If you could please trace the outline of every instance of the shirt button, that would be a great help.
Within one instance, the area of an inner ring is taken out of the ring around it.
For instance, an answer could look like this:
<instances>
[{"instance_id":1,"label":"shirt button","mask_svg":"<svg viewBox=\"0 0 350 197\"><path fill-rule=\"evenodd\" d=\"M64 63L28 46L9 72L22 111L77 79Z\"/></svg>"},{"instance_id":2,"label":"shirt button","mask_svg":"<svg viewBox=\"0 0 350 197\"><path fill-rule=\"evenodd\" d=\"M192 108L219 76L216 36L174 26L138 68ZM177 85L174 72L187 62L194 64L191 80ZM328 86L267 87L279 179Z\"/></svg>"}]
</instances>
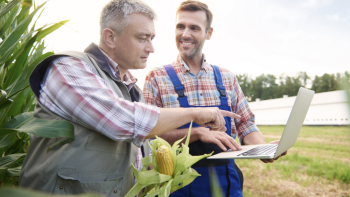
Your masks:
<instances>
[{"instance_id":1,"label":"shirt button","mask_svg":"<svg viewBox=\"0 0 350 197\"><path fill-rule=\"evenodd\" d=\"M114 193L117 193L117 190L114 190Z\"/></svg>"},{"instance_id":2,"label":"shirt button","mask_svg":"<svg viewBox=\"0 0 350 197\"><path fill-rule=\"evenodd\" d=\"M63 186L60 186L59 189L63 189Z\"/></svg>"}]
</instances>

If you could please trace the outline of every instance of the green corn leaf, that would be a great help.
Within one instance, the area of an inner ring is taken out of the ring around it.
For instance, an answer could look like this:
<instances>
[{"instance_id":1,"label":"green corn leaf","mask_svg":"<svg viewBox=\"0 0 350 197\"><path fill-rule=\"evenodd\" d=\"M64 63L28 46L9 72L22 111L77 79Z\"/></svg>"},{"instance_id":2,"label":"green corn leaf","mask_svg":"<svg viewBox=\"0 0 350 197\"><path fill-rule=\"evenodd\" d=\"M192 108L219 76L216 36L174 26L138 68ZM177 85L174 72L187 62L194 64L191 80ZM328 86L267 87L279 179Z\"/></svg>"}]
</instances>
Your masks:
<instances>
[{"instance_id":1,"label":"green corn leaf","mask_svg":"<svg viewBox=\"0 0 350 197\"><path fill-rule=\"evenodd\" d=\"M13 100L9 99L5 101L0 104L0 110L4 109L9 106L13 103Z\"/></svg>"},{"instance_id":2,"label":"green corn leaf","mask_svg":"<svg viewBox=\"0 0 350 197\"><path fill-rule=\"evenodd\" d=\"M24 146L26 142L24 140L18 139L19 140L15 140L13 144L10 145L12 146L6 147L6 154L8 155L18 153L23 153L22 150L23 150L23 146ZM16 166L12 166L10 167L14 167ZM17 134L16 132L15 134Z\"/></svg>"},{"instance_id":3,"label":"green corn leaf","mask_svg":"<svg viewBox=\"0 0 350 197\"><path fill-rule=\"evenodd\" d=\"M8 86L13 80L19 76L21 70L19 69L27 62L28 58L28 55L32 48L34 43L39 41L44 37L53 31L60 27L68 21L63 21L49 27L44 30L38 32L34 37L30 39L26 45L24 50L23 51L19 56L20 58L16 60L16 61L13 67L9 70L8 75L8 82L4 84L6 85L4 86ZM38 61L36 61L30 65L30 70L29 74L34 68L34 63L38 63ZM20 78L26 81L28 80L29 76L28 74L25 78ZM48 57L46 56L41 56L41 58ZM46 55L50 54L51 53L46 53ZM15 56L18 54L14 55Z\"/></svg>"},{"instance_id":4,"label":"green corn leaf","mask_svg":"<svg viewBox=\"0 0 350 197\"><path fill-rule=\"evenodd\" d=\"M16 133L14 132L12 133L7 135L1 138L0 139L0 148L3 148L8 146L15 142L16 138Z\"/></svg>"},{"instance_id":5,"label":"green corn leaf","mask_svg":"<svg viewBox=\"0 0 350 197\"><path fill-rule=\"evenodd\" d=\"M142 185L147 185L151 184L162 183L167 181L171 179L172 177L168 175L161 174L157 171L155 169L144 171L138 171L132 164L132 170L136 178L138 183Z\"/></svg>"},{"instance_id":6,"label":"green corn leaf","mask_svg":"<svg viewBox=\"0 0 350 197\"><path fill-rule=\"evenodd\" d=\"M210 172L209 171L210 176L211 186L212 196L220 197L224 197L224 194L221 188L216 172L214 168L209 168Z\"/></svg>"},{"instance_id":7,"label":"green corn leaf","mask_svg":"<svg viewBox=\"0 0 350 197\"><path fill-rule=\"evenodd\" d=\"M23 113L13 118L5 124L4 128L13 129L19 128L20 127L29 121L33 119L34 112L26 112L28 113Z\"/></svg>"},{"instance_id":8,"label":"green corn leaf","mask_svg":"<svg viewBox=\"0 0 350 197\"><path fill-rule=\"evenodd\" d=\"M0 129L0 137L7 136L5 135L16 133L16 130L10 129Z\"/></svg>"},{"instance_id":9,"label":"green corn leaf","mask_svg":"<svg viewBox=\"0 0 350 197\"><path fill-rule=\"evenodd\" d=\"M138 195L138 193L142 190L143 186L141 184L137 183L128 191L128 192L125 197L134 197Z\"/></svg>"},{"instance_id":10,"label":"green corn leaf","mask_svg":"<svg viewBox=\"0 0 350 197\"><path fill-rule=\"evenodd\" d=\"M144 168L150 166L152 163L152 157L150 156L149 156L142 158L141 161Z\"/></svg>"},{"instance_id":11,"label":"green corn leaf","mask_svg":"<svg viewBox=\"0 0 350 197\"><path fill-rule=\"evenodd\" d=\"M17 18L17 23L21 23L27 16L28 18L30 8L32 7L32 0L23 0L22 4L21 11L18 15Z\"/></svg>"},{"instance_id":12,"label":"green corn leaf","mask_svg":"<svg viewBox=\"0 0 350 197\"><path fill-rule=\"evenodd\" d=\"M23 161L25 156L25 154L12 154L4 157L0 158L0 181L1 181L7 172L7 169L11 167L12 167L12 165L19 161Z\"/></svg>"},{"instance_id":13,"label":"green corn leaf","mask_svg":"<svg viewBox=\"0 0 350 197\"><path fill-rule=\"evenodd\" d=\"M7 173L4 175L7 177L19 177L20 175L22 166L17 166L19 167L9 168L7 169Z\"/></svg>"},{"instance_id":14,"label":"green corn leaf","mask_svg":"<svg viewBox=\"0 0 350 197\"><path fill-rule=\"evenodd\" d=\"M25 46L25 48L23 52L21 53L19 57L14 64L12 68L10 68L7 75L8 75L8 77L5 83L5 86L7 86L11 84L15 81L17 81L17 83L15 87L18 89L20 89L23 84L23 82L27 81L29 77L27 61L28 57L28 55L32 47L33 42L34 44L34 39L32 38L29 42L27 46Z\"/></svg>"},{"instance_id":15,"label":"green corn leaf","mask_svg":"<svg viewBox=\"0 0 350 197\"><path fill-rule=\"evenodd\" d=\"M0 89L4 89L3 86L4 81L7 71L7 69L5 69L5 64L1 64L3 65L0 65Z\"/></svg>"},{"instance_id":16,"label":"green corn leaf","mask_svg":"<svg viewBox=\"0 0 350 197\"><path fill-rule=\"evenodd\" d=\"M0 91L0 105L2 101L3 103L6 99L7 101L7 93L5 91L1 90Z\"/></svg>"},{"instance_id":17,"label":"green corn leaf","mask_svg":"<svg viewBox=\"0 0 350 197\"><path fill-rule=\"evenodd\" d=\"M5 53L1 55L0 60L0 64L2 64L9 60L11 56L16 49L16 44L12 45L14 46L10 46L12 47L8 49Z\"/></svg>"},{"instance_id":18,"label":"green corn leaf","mask_svg":"<svg viewBox=\"0 0 350 197\"><path fill-rule=\"evenodd\" d=\"M189 177L189 178L182 182L181 185L173 185L171 189L171 192L174 192L188 185L194 181L196 177L197 179L197 177L201 175L197 173L198 172L193 169L192 170L192 174Z\"/></svg>"},{"instance_id":19,"label":"green corn leaf","mask_svg":"<svg viewBox=\"0 0 350 197\"><path fill-rule=\"evenodd\" d=\"M8 155L4 157L0 158L0 167L7 168L5 167L10 167L15 163L18 161L23 160L26 154L24 153L20 153L22 154L14 154Z\"/></svg>"},{"instance_id":20,"label":"green corn leaf","mask_svg":"<svg viewBox=\"0 0 350 197\"><path fill-rule=\"evenodd\" d=\"M0 36L1 38L4 34L7 29L8 31L8 29L15 20L16 19L16 15L17 15L19 11L20 5L16 5L11 11L8 18L6 20L3 24L0 30Z\"/></svg>"},{"instance_id":21,"label":"green corn leaf","mask_svg":"<svg viewBox=\"0 0 350 197\"><path fill-rule=\"evenodd\" d=\"M151 147L152 155L152 161L156 161L156 150L155 152L156 149L151 145L149 141L148 141L150 149ZM158 167L157 162L153 162L153 169L158 170Z\"/></svg>"},{"instance_id":22,"label":"green corn leaf","mask_svg":"<svg viewBox=\"0 0 350 197\"><path fill-rule=\"evenodd\" d=\"M3 136L3 133L20 132L31 134L42 137L52 138L63 137L68 137L74 139L74 127L70 122L62 120L50 120L33 118L25 123L26 124L21 125L21 127L15 129L11 128L0 128L0 137Z\"/></svg>"},{"instance_id":23,"label":"green corn leaf","mask_svg":"<svg viewBox=\"0 0 350 197\"><path fill-rule=\"evenodd\" d=\"M27 17L11 32L9 36L4 39L0 46L0 54L1 54L5 53L8 48L9 48L15 43L19 40L22 35L26 30L36 12L43 6L46 2L41 5L35 10Z\"/></svg>"},{"instance_id":24,"label":"green corn leaf","mask_svg":"<svg viewBox=\"0 0 350 197\"><path fill-rule=\"evenodd\" d=\"M8 99L7 94L5 91L1 90L0 91L0 110L1 110L7 107L11 104L14 102L10 99Z\"/></svg>"},{"instance_id":25,"label":"green corn leaf","mask_svg":"<svg viewBox=\"0 0 350 197\"><path fill-rule=\"evenodd\" d=\"M10 93L12 94L7 97L9 98L13 98L14 97L19 93L26 90L27 89L29 89L29 84L26 83L28 82L24 83L24 88L21 89L14 92L15 93Z\"/></svg>"},{"instance_id":26,"label":"green corn leaf","mask_svg":"<svg viewBox=\"0 0 350 197\"><path fill-rule=\"evenodd\" d=\"M57 23L56 23L49 27L39 32L39 34L37 38L36 39L37 43L38 42L42 39L47 35L51 33L62 26L63 25L69 21L70 20L63 20L65 21L61 21Z\"/></svg>"},{"instance_id":27,"label":"green corn leaf","mask_svg":"<svg viewBox=\"0 0 350 197\"><path fill-rule=\"evenodd\" d=\"M29 56L28 60L28 64L31 65L35 59L36 59L43 54L43 52L45 49L44 43L43 41L39 43L37 42L36 41L35 45L32 50L30 55Z\"/></svg>"},{"instance_id":28,"label":"green corn leaf","mask_svg":"<svg viewBox=\"0 0 350 197\"><path fill-rule=\"evenodd\" d=\"M177 176L174 177L174 180L172 185L178 185L188 179L192 174L192 170L195 170L191 168L189 168L189 169L182 173L181 175Z\"/></svg>"},{"instance_id":29,"label":"green corn leaf","mask_svg":"<svg viewBox=\"0 0 350 197\"><path fill-rule=\"evenodd\" d=\"M166 183L161 185L159 188L149 192L145 197L156 197L154 196L162 197L166 197L170 195L170 191L172 182L173 181L172 179L170 180Z\"/></svg>"},{"instance_id":30,"label":"green corn leaf","mask_svg":"<svg viewBox=\"0 0 350 197\"><path fill-rule=\"evenodd\" d=\"M31 37L32 37L33 33L37 31L38 30L34 30L24 35L16 42L1 56L0 60L0 64L7 62L6 66L13 62L17 57L21 55L28 45L29 42ZM20 47L18 50L17 47L19 46L18 42L23 41L20 45ZM26 41L26 38L30 38L28 39Z\"/></svg>"},{"instance_id":31,"label":"green corn leaf","mask_svg":"<svg viewBox=\"0 0 350 197\"><path fill-rule=\"evenodd\" d=\"M27 97L27 98L31 98L27 101L26 106L26 107L25 111L27 112L34 111L36 99L36 97L31 90L30 95L32 95Z\"/></svg>"},{"instance_id":32,"label":"green corn leaf","mask_svg":"<svg viewBox=\"0 0 350 197\"><path fill-rule=\"evenodd\" d=\"M45 59L50 56L54 55L54 53L52 52L48 52L39 56L29 65L28 69L28 73L32 73L32 72L37 65Z\"/></svg>"},{"instance_id":33,"label":"green corn leaf","mask_svg":"<svg viewBox=\"0 0 350 197\"><path fill-rule=\"evenodd\" d=\"M187 146L188 148L189 142L189 141L191 133L192 125L192 121L189 127L188 136L187 134L188 137L186 139L185 146Z\"/></svg>"},{"instance_id":34,"label":"green corn leaf","mask_svg":"<svg viewBox=\"0 0 350 197\"><path fill-rule=\"evenodd\" d=\"M19 0L13 0L7 4L4 8L0 10L0 19L5 15L15 6L21 1Z\"/></svg>"},{"instance_id":35,"label":"green corn leaf","mask_svg":"<svg viewBox=\"0 0 350 197\"><path fill-rule=\"evenodd\" d=\"M0 128L4 125L9 117L18 115L21 108L25 100L25 94L22 90L13 100L15 102L8 107L4 109L4 114L1 116L0 121Z\"/></svg>"}]
</instances>

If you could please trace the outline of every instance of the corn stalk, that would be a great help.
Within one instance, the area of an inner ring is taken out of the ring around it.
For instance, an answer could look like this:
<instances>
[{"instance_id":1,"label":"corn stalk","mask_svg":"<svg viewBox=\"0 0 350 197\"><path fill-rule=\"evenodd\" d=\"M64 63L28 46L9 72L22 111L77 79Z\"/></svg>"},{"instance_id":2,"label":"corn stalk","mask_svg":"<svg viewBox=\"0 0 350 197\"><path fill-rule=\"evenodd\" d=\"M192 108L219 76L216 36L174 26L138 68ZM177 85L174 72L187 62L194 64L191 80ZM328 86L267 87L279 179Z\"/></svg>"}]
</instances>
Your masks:
<instances>
[{"instance_id":1,"label":"corn stalk","mask_svg":"<svg viewBox=\"0 0 350 197\"><path fill-rule=\"evenodd\" d=\"M45 46L43 38L66 23L68 21L63 21L38 28L35 27L36 23L42 12L46 2L36 7L31 0L16 0L8 1L0 0L0 187L3 185L17 185L23 161L25 157L29 144L29 133L37 136L54 138L59 137L67 137L71 142L74 138L73 125L66 121L57 121L37 119L33 118L33 112L36 99L29 86L28 80L31 73L37 64L47 57L53 54L53 52L44 53ZM29 10L34 7L33 11Z\"/></svg>"}]
</instances>

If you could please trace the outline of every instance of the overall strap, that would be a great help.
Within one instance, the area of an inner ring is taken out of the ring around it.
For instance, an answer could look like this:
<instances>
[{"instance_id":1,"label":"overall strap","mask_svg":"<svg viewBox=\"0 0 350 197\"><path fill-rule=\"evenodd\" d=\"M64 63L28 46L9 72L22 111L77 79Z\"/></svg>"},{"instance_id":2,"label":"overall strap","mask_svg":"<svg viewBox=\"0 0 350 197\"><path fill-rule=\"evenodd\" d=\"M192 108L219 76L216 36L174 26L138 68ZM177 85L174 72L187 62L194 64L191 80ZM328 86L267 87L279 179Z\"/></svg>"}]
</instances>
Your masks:
<instances>
[{"instance_id":1,"label":"overall strap","mask_svg":"<svg viewBox=\"0 0 350 197\"><path fill-rule=\"evenodd\" d=\"M222 79L220 71L218 67L214 65L212 65L212 66L214 73L215 80L217 88L220 94L221 105L227 106L228 104L227 98L226 95L225 87L223 85Z\"/></svg>"},{"instance_id":2,"label":"overall strap","mask_svg":"<svg viewBox=\"0 0 350 197\"><path fill-rule=\"evenodd\" d=\"M168 74L174 86L175 91L178 95L178 99L181 107L188 107L189 105L187 98L184 93L185 89L181 82L180 81L172 65L168 64L169 65L165 65L164 67Z\"/></svg>"}]
</instances>

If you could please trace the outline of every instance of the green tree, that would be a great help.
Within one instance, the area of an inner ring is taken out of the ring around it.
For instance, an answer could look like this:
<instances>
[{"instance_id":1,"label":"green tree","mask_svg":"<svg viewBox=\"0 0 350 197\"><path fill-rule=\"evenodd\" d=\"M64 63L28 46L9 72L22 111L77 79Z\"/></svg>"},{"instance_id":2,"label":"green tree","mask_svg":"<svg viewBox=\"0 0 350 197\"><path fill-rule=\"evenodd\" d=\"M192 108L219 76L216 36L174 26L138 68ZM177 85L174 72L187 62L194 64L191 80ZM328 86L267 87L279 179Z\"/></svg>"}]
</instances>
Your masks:
<instances>
[{"instance_id":1,"label":"green tree","mask_svg":"<svg viewBox=\"0 0 350 197\"><path fill-rule=\"evenodd\" d=\"M339 83L337 80L338 76L337 78L334 74L330 74L326 73L320 77L316 75L311 88L313 90L317 93L321 92L325 92L339 90L340 88Z\"/></svg>"},{"instance_id":2,"label":"green tree","mask_svg":"<svg viewBox=\"0 0 350 197\"><path fill-rule=\"evenodd\" d=\"M258 98L262 100L273 99L271 98L276 98L277 94L278 83L277 85L276 80L277 79L274 75L268 74L267 75L263 74L256 77L255 80L251 80L250 92L251 100L251 101L255 101Z\"/></svg>"},{"instance_id":3,"label":"green tree","mask_svg":"<svg viewBox=\"0 0 350 197\"><path fill-rule=\"evenodd\" d=\"M32 0L11 0L13 1L0 0L0 185L15 185L17 184L22 164L29 145L29 137L28 133L44 137L65 137L64 140L50 146L62 144L74 140L73 125L66 121L61 121L45 120L33 118L33 111L36 99L29 86L28 78L35 66L45 58L53 54L52 52L43 53L45 48L43 38L67 22L63 21L38 28L35 27L36 21L40 16L39 11L43 9L44 4L37 6L33 6ZM39 14L36 20L33 20L36 14ZM33 11L29 11L33 7Z\"/></svg>"},{"instance_id":4,"label":"green tree","mask_svg":"<svg viewBox=\"0 0 350 197\"><path fill-rule=\"evenodd\" d=\"M236 75L237 80L244 94L246 99L248 100L246 101L251 101L251 81L252 81L251 77L247 74L246 73L244 74L240 74Z\"/></svg>"}]
</instances>

